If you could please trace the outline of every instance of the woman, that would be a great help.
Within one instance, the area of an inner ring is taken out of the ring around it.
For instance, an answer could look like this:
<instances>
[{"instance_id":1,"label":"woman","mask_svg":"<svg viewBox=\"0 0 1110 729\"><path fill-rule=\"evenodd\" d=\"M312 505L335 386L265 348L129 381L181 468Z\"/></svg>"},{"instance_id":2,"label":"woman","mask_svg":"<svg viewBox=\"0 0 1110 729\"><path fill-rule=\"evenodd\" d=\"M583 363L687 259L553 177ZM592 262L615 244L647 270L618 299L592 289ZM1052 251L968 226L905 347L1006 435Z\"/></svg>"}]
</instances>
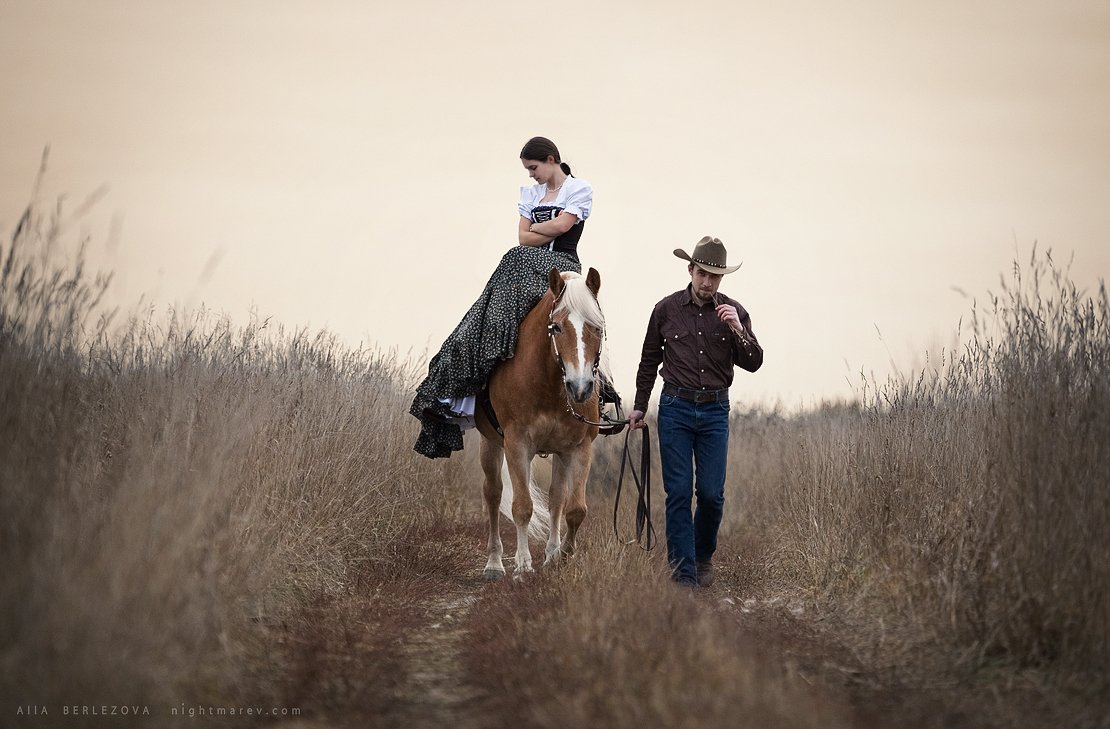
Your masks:
<instances>
[{"instance_id":1,"label":"woman","mask_svg":"<svg viewBox=\"0 0 1110 729\"><path fill-rule=\"evenodd\" d=\"M428 376L418 387L409 413L421 420L422 430L413 449L429 458L446 457L463 447L462 428L473 426L475 396L484 386L497 361L513 356L519 324L548 288L548 274L553 266L561 271L582 272L576 248L592 206L593 188L586 182L572 176L570 166L563 162L555 144L544 137L533 137L520 152L521 163L536 184L522 188L519 203L518 245L506 252L479 297L430 362Z\"/></svg>"}]
</instances>

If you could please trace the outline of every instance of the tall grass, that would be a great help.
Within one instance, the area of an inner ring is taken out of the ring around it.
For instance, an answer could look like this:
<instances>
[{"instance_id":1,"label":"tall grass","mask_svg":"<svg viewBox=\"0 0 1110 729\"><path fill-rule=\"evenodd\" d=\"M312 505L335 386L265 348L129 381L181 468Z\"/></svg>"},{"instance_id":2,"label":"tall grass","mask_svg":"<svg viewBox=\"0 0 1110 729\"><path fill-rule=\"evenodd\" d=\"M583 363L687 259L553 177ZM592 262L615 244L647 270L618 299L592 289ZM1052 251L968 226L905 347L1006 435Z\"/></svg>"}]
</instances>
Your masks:
<instances>
[{"instance_id":1,"label":"tall grass","mask_svg":"<svg viewBox=\"0 0 1110 729\"><path fill-rule=\"evenodd\" d=\"M974 312L970 339L959 353L946 353L932 367L871 389L860 407L830 408L786 420L757 412L734 420L733 463L733 492L744 507L731 526L766 529L776 546L776 570L820 603L859 606L859 628L873 644L908 654L930 646L949 667L968 669L995 662L1099 673L1110 659L1110 310L1104 285L1094 297L1081 293L1052 258L1034 251L1027 265L1015 264L1011 278L991 300L989 314Z\"/></svg>"},{"instance_id":2,"label":"tall grass","mask_svg":"<svg viewBox=\"0 0 1110 729\"><path fill-rule=\"evenodd\" d=\"M110 279L85 272L82 254L59 255L67 241L63 211L30 208L0 254L0 684L5 708L16 704L268 702L362 707L368 717L387 704L397 677L396 643L433 581L484 563L475 447L446 461L427 461L411 451L418 423L407 415L410 392L423 363L378 350L344 346L326 333L288 330L260 317L240 326L205 312L145 312L119 320L99 304ZM1093 298L1079 291L1047 255L1033 256L973 320L967 344L916 375L869 387L861 404L830 403L796 416L747 410L734 413L720 582L739 600L761 593L806 599L808 615L839 618L850 646L876 669L898 663L944 681L991 666L1008 674L1030 667L1104 688L1110 641L1110 317L1104 287ZM613 438L598 444L585 542L568 571L485 590L472 618L469 664L497 689L528 704L492 703L542 726L602 719L617 726L667 719L678 725L734 725L738 705L748 726L848 724L851 711L782 673L757 669L769 659L735 618L735 603L689 600L670 590L660 550L647 559L610 541L607 513L620 442Z\"/></svg>"},{"instance_id":3,"label":"tall grass","mask_svg":"<svg viewBox=\"0 0 1110 729\"><path fill-rule=\"evenodd\" d=\"M275 648L265 626L290 625L319 601L392 576L409 534L456 516L463 503L450 488L474 465L472 457L432 463L411 452L415 422L404 413L418 364L375 349L344 348L329 334L283 329L258 318L241 327L205 313L134 316L118 324L98 306L108 278L86 274L81 253L61 255L66 239L62 211L28 209L0 260L0 545L5 567L0 571L0 682L9 705L143 702L161 705L283 697L258 662L272 659Z\"/></svg>"},{"instance_id":4,"label":"tall grass","mask_svg":"<svg viewBox=\"0 0 1110 729\"><path fill-rule=\"evenodd\" d=\"M603 726L617 729L641 727L852 727L849 709L793 675L765 638L743 621L734 599L718 603L719 594L701 597L672 584L661 555L646 557L636 549L622 549L598 528L589 533L575 563L558 573L545 572L524 587L511 582L494 587L486 596L487 606L498 621L480 613L472 617L475 645L469 656L473 674L494 689L495 721L489 726Z\"/></svg>"}]
</instances>

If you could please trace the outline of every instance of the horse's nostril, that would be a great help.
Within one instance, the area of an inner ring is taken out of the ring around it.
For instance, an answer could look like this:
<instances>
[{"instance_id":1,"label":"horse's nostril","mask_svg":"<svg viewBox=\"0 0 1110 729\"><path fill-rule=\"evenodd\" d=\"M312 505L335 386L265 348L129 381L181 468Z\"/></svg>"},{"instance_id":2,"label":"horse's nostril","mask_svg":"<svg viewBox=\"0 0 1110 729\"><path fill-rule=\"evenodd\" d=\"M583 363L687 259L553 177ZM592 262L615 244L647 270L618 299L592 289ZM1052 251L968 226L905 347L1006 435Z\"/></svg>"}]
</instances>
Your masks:
<instances>
[{"instance_id":1,"label":"horse's nostril","mask_svg":"<svg viewBox=\"0 0 1110 729\"><path fill-rule=\"evenodd\" d=\"M576 402L584 402L593 391L593 379L585 381L577 380L573 381L569 380L565 381L567 391Z\"/></svg>"}]
</instances>

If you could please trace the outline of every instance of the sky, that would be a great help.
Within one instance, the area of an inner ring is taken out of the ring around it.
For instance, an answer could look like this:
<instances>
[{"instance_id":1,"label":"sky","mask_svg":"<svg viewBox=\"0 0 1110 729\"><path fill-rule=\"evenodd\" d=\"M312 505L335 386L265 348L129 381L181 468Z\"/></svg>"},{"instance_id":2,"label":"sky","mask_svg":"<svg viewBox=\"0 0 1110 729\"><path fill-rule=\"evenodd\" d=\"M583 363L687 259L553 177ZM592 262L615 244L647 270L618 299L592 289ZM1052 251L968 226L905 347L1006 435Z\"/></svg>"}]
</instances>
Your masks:
<instances>
[{"instance_id":1,"label":"sky","mask_svg":"<svg viewBox=\"0 0 1110 729\"><path fill-rule=\"evenodd\" d=\"M160 309L207 307L244 322L254 311L289 326L327 327L350 345L369 344L417 356L434 351L467 309L516 235L518 189L530 181L517 156L526 139L538 134L554 139L571 168L595 187L594 209L578 249L584 265L600 271L610 357L619 390L631 398L644 329L653 303L689 282L684 263L671 254L709 234L722 239L741 270L724 278L721 291L745 304L767 356L759 373L737 372L733 400L791 408L854 395L864 375L884 379L894 366L906 370L954 343L958 323L1034 245L1072 263L1072 279L1092 291L1110 269L1110 2L961 2L568 2L542 7L506 2L183 2L4 0L0 7L0 239L4 245L29 201L44 147L50 146L49 167L36 202L50 206L63 194L70 209L104 186L107 193L73 225L73 238L87 235L93 264L116 273L111 300L126 310L142 299Z\"/></svg>"}]
</instances>

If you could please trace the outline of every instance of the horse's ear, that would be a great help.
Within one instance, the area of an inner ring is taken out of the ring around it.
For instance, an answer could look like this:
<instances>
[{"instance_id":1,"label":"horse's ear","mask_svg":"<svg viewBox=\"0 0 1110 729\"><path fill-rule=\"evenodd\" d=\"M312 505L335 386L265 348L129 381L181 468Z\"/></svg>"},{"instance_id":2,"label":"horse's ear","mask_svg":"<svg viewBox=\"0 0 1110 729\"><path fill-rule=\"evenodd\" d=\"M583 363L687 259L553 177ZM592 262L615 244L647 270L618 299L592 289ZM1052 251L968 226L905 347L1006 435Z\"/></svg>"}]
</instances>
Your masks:
<instances>
[{"instance_id":1,"label":"horse's ear","mask_svg":"<svg viewBox=\"0 0 1110 729\"><path fill-rule=\"evenodd\" d=\"M548 274L549 287L556 299L560 297L566 285L562 278L561 273L556 267L552 267Z\"/></svg>"},{"instance_id":2,"label":"horse's ear","mask_svg":"<svg viewBox=\"0 0 1110 729\"><path fill-rule=\"evenodd\" d=\"M597 297L601 283L600 275L598 271L592 267L591 267L588 272L586 279L586 283L588 288L593 294L595 298Z\"/></svg>"}]
</instances>

